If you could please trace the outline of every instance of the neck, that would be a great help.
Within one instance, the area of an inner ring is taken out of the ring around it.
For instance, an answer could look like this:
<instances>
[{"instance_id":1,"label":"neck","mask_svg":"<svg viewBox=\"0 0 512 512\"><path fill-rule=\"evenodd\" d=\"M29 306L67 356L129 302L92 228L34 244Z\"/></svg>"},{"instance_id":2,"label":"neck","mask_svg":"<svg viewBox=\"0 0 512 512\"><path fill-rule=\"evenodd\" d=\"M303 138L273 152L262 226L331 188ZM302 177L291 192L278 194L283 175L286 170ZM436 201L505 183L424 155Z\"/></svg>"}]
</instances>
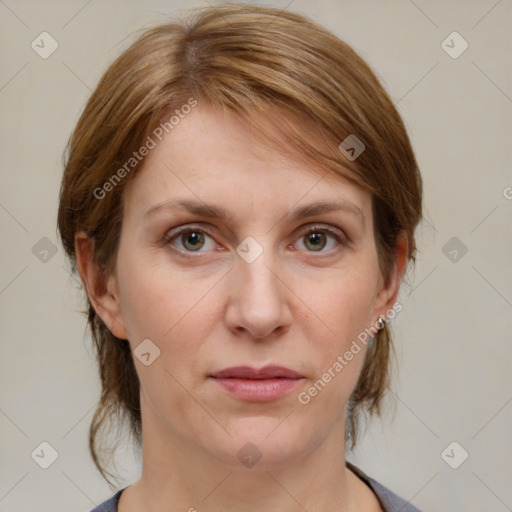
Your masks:
<instances>
[{"instance_id":1,"label":"neck","mask_svg":"<svg viewBox=\"0 0 512 512\"><path fill-rule=\"evenodd\" d=\"M193 441L187 441L171 432L153 415L143 408L143 464L141 478L122 493L118 512L130 512L134 511L159 512L197 511L222 512L227 510L296 512L352 512L358 509L354 485L354 476L345 466L344 419L332 429L319 446L312 446L305 455L264 463L265 457L251 468L240 468L241 464L230 463L196 445Z\"/></svg>"}]
</instances>

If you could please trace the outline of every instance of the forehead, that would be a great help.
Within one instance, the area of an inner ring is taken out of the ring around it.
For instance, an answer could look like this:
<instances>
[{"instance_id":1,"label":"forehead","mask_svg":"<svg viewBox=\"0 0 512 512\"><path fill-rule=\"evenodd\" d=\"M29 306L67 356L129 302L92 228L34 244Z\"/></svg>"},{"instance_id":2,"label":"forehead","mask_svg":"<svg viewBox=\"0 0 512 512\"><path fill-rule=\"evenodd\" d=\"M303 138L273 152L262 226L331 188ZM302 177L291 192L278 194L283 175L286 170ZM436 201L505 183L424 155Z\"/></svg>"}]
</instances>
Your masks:
<instances>
[{"instance_id":1,"label":"forehead","mask_svg":"<svg viewBox=\"0 0 512 512\"><path fill-rule=\"evenodd\" d=\"M225 206L232 205L242 209L246 206L259 207L262 213L271 205L279 205L288 210L300 203L316 201L349 201L362 210L368 209L370 198L368 193L335 172L321 169L308 162L292 148L286 146L286 142L275 125L295 120L283 119L282 113L267 123L263 118L263 125L269 140L274 139L280 143L280 148L269 143L249 122L234 114L200 106L183 118L177 126L160 140L144 160L142 168L125 190L125 204L137 210L139 215L156 204L173 198L201 200L208 203L215 201ZM311 125L301 127L308 130L308 136L317 138L319 144L326 144Z\"/></svg>"}]
</instances>

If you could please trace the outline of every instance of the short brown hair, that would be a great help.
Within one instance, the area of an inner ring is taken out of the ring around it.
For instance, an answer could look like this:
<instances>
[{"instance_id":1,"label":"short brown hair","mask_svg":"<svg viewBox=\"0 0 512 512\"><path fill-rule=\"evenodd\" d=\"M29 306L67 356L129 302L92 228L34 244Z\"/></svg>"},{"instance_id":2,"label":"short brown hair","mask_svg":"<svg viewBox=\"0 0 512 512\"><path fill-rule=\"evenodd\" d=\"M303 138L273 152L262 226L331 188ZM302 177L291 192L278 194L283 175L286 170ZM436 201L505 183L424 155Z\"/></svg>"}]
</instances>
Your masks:
<instances>
[{"instance_id":1,"label":"short brown hair","mask_svg":"<svg viewBox=\"0 0 512 512\"><path fill-rule=\"evenodd\" d=\"M58 226L65 250L76 270L75 234L83 229L94 241L94 261L106 272L113 270L122 222L123 189L142 166L135 167L98 199L96 193L131 156L170 113L194 98L197 102L230 110L245 118L253 119L263 112L286 112L291 123L282 125L290 149L315 163L315 167L343 176L372 193L374 231L381 269L387 280L394 265L398 238L402 233L407 239L409 260L414 260L416 249L414 231L422 215L422 183L416 160L404 125L393 103L370 68L351 47L320 26L300 15L272 8L244 5L224 5L201 9L183 23L167 23L145 31L106 71L89 100L68 143L58 216ZM129 344L111 334L88 301L88 320L97 352L102 391L90 428L89 445L94 462L106 480L113 476L100 459L100 432L127 419L134 440L141 444L141 417L138 379ZM380 413L381 400L389 384L392 341L387 324L369 347L361 373L347 408L347 440L352 448L356 444L359 412ZM350 135L355 135L366 147L353 162L337 146ZM319 145L292 127L300 118L313 123L325 144Z\"/></svg>"}]
</instances>

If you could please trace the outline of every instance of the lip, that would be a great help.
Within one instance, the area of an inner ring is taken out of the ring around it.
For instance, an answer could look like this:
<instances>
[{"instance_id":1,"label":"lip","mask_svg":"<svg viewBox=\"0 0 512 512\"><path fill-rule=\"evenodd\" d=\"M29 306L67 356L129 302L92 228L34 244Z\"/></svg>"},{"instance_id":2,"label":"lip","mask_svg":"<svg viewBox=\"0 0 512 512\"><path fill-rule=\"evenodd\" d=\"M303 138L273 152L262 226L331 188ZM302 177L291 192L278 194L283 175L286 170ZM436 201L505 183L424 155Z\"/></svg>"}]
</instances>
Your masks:
<instances>
[{"instance_id":1,"label":"lip","mask_svg":"<svg viewBox=\"0 0 512 512\"><path fill-rule=\"evenodd\" d=\"M234 397L244 401L253 402L267 402L276 400L292 391L304 377L300 373L285 367L273 365L269 365L259 369L247 366L230 367L214 373L210 377L222 390Z\"/></svg>"}]
</instances>

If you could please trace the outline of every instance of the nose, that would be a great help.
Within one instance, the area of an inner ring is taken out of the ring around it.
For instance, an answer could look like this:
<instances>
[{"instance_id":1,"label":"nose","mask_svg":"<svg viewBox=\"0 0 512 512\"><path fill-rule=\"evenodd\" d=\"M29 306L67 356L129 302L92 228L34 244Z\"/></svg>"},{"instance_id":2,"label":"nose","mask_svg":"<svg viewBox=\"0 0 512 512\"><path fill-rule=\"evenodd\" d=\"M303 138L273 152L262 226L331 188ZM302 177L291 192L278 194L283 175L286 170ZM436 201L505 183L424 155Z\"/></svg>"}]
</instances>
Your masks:
<instances>
[{"instance_id":1,"label":"nose","mask_svg":"<svg viewBox=\"0 0 512 512\"><path fill-rule=\"evenodd\" d=\"M292 315L290 309L290 292L279 273L279 269L271 255L265 251L254 261L249 263L237 255L233 269L229 274L229 297L225 317L228 329L238 335L245 333L253 339L262 339L284 333L291 324Z\"/></svg>"}]
</instances>

